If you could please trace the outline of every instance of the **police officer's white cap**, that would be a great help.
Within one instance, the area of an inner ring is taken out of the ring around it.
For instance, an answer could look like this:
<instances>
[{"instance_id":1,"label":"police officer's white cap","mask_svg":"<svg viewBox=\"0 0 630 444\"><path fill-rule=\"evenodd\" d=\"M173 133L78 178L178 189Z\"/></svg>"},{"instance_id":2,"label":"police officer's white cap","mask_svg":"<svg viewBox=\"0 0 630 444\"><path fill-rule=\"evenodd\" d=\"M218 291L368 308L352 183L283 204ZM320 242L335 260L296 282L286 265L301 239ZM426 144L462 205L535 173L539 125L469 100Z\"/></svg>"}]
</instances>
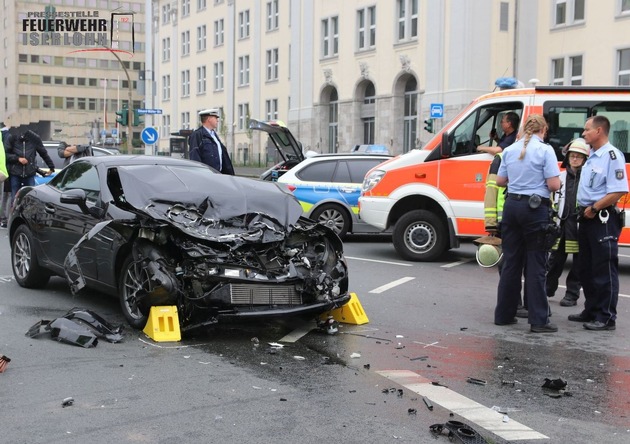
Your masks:
<instances>
[{"instance_id":1,"label":"police officer's white cap","mask_svg":"<svg viewBox=\"0 0 630 444\"><path fill-rule=\"evenodd\" d=\"M574 140L573 140L570 145L568 149L568 152L574 152L582 154L587 157L588 157L590 153L590 149L588 145L583 138L578 138Z\"/></svg>"},{"instance_id":2,"label":"police officer's white cap","mask_svg":"<svg viewBox=\"0 0 630 444\"><path fill-rule=\"evenodd\" d=\"M209 109L206 109L199 112L198 114L200 117L206 115L211 116L220 117L220 114L219 109L213 108Z\"/></svg>"}]
</instances>

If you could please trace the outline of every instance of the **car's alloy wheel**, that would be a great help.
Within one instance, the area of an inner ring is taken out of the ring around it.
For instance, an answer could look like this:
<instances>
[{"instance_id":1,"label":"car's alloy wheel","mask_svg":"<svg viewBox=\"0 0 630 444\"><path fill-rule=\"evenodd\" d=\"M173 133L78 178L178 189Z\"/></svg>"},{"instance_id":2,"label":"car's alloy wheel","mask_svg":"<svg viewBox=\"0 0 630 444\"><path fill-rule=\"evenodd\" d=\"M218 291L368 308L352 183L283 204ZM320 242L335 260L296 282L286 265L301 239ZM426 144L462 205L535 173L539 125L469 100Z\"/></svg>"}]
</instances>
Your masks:
<instances>
[{"instance_id":1,"label":"car's alloy wheel","mask_svg":"<svg viewBox=\"0 0 630 444\"><path fill-rule=\"evenodd\" d=\"M31 231L25 224L18 227L13 236L11 246L11 254L13 273L18 284L23 287L30 288L40 288L46 285L50 277L50 273L39 265L37 255L33 245L33 237Z\"/></svg>"},{"instance_id":2,"label":"car's alloy wheel","mask_svg":"<svg viewBox=\"0 0 630 444\"><path fill-rule=\"evenodd\" d=\"M312 214L312 219L330 228L342 239L347 233L350 227L350 223L349 216L345 210L338 205L330 204L324 204L315 210Z\"/></svg>"},{"instance_id":3,"label":"car's alloy wheel","mask_svg":"<svg viewBox=\"0 0 630 444\"><path fill-rule=\"evenodd\" d=\"M142 329L146 324L150 307L146 307L142 304L142 300L151 290L151 282L147 272L141 264L133 260L131 254L126 260L122 268L119 281L119 294L121 306L124 315L130 325L137 329Z\"/></svg>"}]
</instances>

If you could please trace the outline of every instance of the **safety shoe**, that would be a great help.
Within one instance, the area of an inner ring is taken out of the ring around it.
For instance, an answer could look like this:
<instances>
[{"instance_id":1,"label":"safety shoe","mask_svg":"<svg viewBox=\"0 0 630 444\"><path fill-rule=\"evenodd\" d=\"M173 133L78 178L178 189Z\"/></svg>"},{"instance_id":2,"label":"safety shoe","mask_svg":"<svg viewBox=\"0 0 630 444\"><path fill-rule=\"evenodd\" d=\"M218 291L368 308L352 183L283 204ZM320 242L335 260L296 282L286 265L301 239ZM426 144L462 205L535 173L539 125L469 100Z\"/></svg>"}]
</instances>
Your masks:
<instances>
[{"instance_id":1,"label":"safety shoe","mask_svg":"<svg viewBox=\"0 0 630 444\"><path fill-rule=\"evenodd\" d=\"M568 320L570 321L577 322L581 322L588 323L592 321L593 321L593 319L583 312L582 312L578 314L572 314L568 316Z\"/></svg>"},{"instance_id":2,"label":"safety shoe","mask_svg":"<svg viewBox=\"0 0 630 444\"><path fill-rule=\"evenodd\" d=\"M573 306L577 305L577 300L571 299L565 296L560 302L559 305L562 306L566 307Z\"/></svg>"},{"instance_id":3,"label":"safety shoe","mask_svg":"<svg viewBox=\"0 0 630 444\"><path fill-rule=\"evenodd\" d=\"M596 331L615 330L616 326L614 321L609 321L608 323L604 323L600 321L595 320L595 321L584 323L583 326L585 329L590 330Z\"/></svg>"},{"instance_id":4,"label":"safety shoe","mask_svg":"<svg viewBox=\"0 0 630 444\"><path fill-rule=\"evenodd\" d=\"M8 221L4 220L0 222L0 228L7 228L7 222Z\"/></svg>"},{"instance_id":5,"label":"safety shoe","mask_svg":"<svg viewBox=\"0 0 630 444\"><path fill-rule=\"evenodd\" d=\"M512 325L518 323L518 319L516 318L514 318L506 322L496 322L495 320L495 325L503 326L508 325Z\"/></svg>"},{"instance_id":6,"label":"safety shoe","mask_svg":"<svg viewBox=\"0 0 630 444\"><path fill-rule=\"evenodd\" d=\"M549 323L548 324L542 325L532 325L531 328L531 332L536 333L548 333L557 332L558 330L557 326L555 324Z\"/></svg>"},{"instance_id":7,"label":"safety shoe","mask_svg":"<svg viewBox=\"0 0 630 444\"><path fill-rule=\"evenodd\" d=\"M528 318L528 311L526 308L522 307L517 309L516 316L518 318Z\"/></svg>"}]
</instances>

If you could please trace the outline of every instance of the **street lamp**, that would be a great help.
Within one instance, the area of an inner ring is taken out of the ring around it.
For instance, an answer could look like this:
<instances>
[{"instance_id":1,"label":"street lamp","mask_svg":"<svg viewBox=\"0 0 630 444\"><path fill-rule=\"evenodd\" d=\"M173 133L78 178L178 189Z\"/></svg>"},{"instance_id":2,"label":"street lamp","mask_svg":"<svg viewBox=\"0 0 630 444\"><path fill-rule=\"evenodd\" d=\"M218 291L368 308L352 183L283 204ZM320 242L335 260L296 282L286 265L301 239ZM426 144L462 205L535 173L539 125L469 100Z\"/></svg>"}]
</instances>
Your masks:
<instances>
[{"instance_id":1,"label":"street lamp","mask_svg":"<svg viewBox=\"0 0 630 444\"><path fill-rule=\"evenodd\" d=\"M107 50L113 54L119 62L126 75L128 82L128 112L130 116L133 116L133 112L132 91L132 83L127 69L122 61L116 52L110 48L102 46ZM128 154L132 154L132 145L131 141L132 137L132 121L130 117L127 122L127 131L126 146Z\"/></svg>"}]
</instances>

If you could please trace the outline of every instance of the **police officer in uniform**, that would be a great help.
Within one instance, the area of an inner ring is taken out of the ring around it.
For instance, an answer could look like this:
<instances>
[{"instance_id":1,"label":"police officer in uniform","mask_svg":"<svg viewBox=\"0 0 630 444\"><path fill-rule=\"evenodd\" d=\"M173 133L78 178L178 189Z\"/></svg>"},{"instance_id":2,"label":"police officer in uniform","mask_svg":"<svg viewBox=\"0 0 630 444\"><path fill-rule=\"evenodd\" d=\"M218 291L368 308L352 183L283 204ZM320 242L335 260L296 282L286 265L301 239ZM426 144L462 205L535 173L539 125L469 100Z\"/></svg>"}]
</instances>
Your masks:
<instances>
[{"instance_id":1,"label":"police officer in uniform","mask_svg":"<svg viewBox=\"0 0 630 444\"><path fill-rule=\"evenodd\" d=\"M234 169L225 145L222 143L216 131L220 115L218 109L207 109L199 112L200 119L202 125L190 135L188 140L189 146L189 159L198 161L210 166L223 174L234 175Z\"/></svg>"},{"instance_id":2,"label":"police officer in uniform","mask_svg":"<svg viewBox=\"0 0 630 444\"><path fill-rule=\"evenodd\" d=\"M545 289L546 258L547 254L546 235L550 220L550 192L560 189L559 169L556 157L552 147L543 142L548 127L543 115L535 114L528 117L523 128L524 137L504 150L496 181L498 186L508 186L508 194L505 202L501 227L503 254L503 266L499 282L494 319L496 325L509 325L517 322L516 315L521 289L521 277L525 270L525 298L528 304L528 320L533 333L545 333L557 331L557 327L549 322L549 307Z\"/></svg>"},{"instance_id":3,"label":"police officer in uniform","mask_svg":"<svg viewBox=\"0 0 630 444\"><path fill-rule=\"evenodd\" d=\"M628 184L625 172L625 160L623 154L607 141L611 122L604 116L593 116L586 121L582 136L592 149L589 157L582 169L577 198L579 212L580 216L578 234L580 280L585 294L585 306L583 312L568 316L569 321L583 322L584 329L596 331L614 330L616 326L617 304L619 289L618 266L618 240L622 227L622 219L615 205L622 196L628 192Z\"/></svg>"}]
</instances>

